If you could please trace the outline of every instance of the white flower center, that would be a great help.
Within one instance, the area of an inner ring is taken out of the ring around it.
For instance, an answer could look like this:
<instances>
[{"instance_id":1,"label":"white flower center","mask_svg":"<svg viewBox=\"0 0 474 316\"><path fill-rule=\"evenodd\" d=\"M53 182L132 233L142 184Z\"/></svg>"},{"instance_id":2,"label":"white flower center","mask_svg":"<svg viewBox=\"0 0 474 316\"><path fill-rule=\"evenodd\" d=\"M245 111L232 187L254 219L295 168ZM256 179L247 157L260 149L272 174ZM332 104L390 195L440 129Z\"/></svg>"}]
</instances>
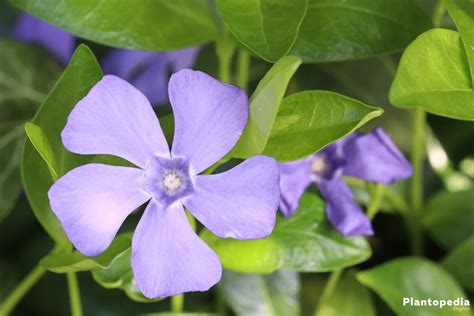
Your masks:
<instances>
[{"instance_id":1,"label":"white flower center","mask_svg":"<svg viewBox=\"0 0 474 316\"><path fill-rule=\"evenodd\" d=\"M172 171L168 173L163 177L163 185L166 190L173 192L178 190L182 187L183 183L182 178L175 172Z\"/></svg>"},{"instance_id":2,"label":"white flower center","mask_svg":"<svg viewBox=\"0 0 474 316\"><path fill-rule=\"evenodd\" d=\"M326 172L328 167L324 157L319 155L314 157L311 163L311 171L315 174L321 175L325 173Z\"/></svg>"}]
</instances>

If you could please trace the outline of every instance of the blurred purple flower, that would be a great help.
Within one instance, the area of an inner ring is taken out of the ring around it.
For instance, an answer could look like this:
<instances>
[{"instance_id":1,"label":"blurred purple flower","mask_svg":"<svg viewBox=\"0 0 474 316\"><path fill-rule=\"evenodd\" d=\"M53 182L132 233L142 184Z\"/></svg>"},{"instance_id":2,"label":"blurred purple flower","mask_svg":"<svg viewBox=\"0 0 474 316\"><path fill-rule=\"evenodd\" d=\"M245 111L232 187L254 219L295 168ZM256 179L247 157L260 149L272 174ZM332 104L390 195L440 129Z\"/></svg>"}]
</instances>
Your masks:
<instances>
[{"instance_id":1,"label":"blurred purple flower","mask_svg":"<svg viewBox=\"0 0 474 316\"><path fill-rule=\"evenodd\" d=\"M64 64L67 64L74 51L75 44L75 40L74 36L51 24L44 22L37 18L28 14L23 13L19 18L14 27L12 33L15 38L23 42L39 44L49 51Z\"/></svg>"},{"instance_id":2,"label":"blurred purple flower","mask_svg":"<svg viewBox=\"0 0 474 316\"><path fill-rule=\"evenodd\" d=\"M280 210L286 217L291 215L297 209L300 197L311 183L315 183L319 189L321 194L326 200L326 210L328 218L334 227L344 235L373 235L371 222L354 200L350 189L342 179L344 175L358 178L367 181L389 184L402 179L409 178L412 174L412 167L389 137L380 127L366 134L355 133L335 143L328 146L319 152L301 160L279 164L280 172L280 185L281 191Z\"/></svg>"},{"instance_id":3,"label":"blurred purple flower","mask_svg":"<svg viewBox=\"0 0 474 316\"><path fill-rule=\"evenodd\" d=\"M103 252L110 244L126 217L142 204L148 204L134 234L132 244L132 267L138 287L146 297L153 298L173 295L189 291L205 291L220 280L222 269L218 256L199 238L190 226L184 211L184 206L204 225L216 235L224 238L255 239L269 235L274 227L279 199L279 184L278 165L274 159L266 156L256 156L245 161L231 170L216 175L197 175L215 163L233 147L240 136L248 117L247 96L241 89L218 81L201 71L183 70L171 76L169 91L175 119L175 132L171 152L149 102L144 95L126 81L111 75L106 76L92 88L88 95L75 106L62 133L63 144L70 151L80 154L107 154L119 156L135 164L139 168L112 166L94 163L75 168L59 179L49 190L50 205L72 243L84 255L95 256Z\"/></svg>"},{"instance_id":4,"label":"blurred purple flower","mask_svg":"<svg viewBox=\"0 0 474 316\"><path fill-rule=\"evenodd\" d=\"M103 59L102 64L105 74L112 74L123 78L129 81L143 93L147 96L151 104L155 105L168 103L168 95L167 84L171 73L177 72L182 69L189 68L193 66L200 49L200 47L192 47L180 50L164 52L144 51L138 51L122 49L117 49L113 50Z\"/></svg>"}]
</instances>

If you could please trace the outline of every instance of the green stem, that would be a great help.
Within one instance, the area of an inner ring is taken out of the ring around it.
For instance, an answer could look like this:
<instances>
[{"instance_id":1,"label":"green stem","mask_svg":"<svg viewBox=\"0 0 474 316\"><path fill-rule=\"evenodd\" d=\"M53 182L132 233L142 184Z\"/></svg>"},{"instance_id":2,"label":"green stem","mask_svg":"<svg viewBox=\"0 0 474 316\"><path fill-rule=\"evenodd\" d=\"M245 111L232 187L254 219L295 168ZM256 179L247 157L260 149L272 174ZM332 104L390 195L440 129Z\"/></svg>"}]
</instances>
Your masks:
<instances>
[{"instance_id":1,"label":"green stem","mask_svg":"<svg viewBox=\"0 0 474 316\"><path fill-rule=\"evenodd\" d=\"M238 65L237 71L237 75L236 84L241 87L244 91L247 91L248 89L249 70L250 64L250 55L248 51L242 49L240 50L239 50L237 66Z\"/></svg>"},{"instance_id":2,"label":"green stem","mask_svg":"<svg viewBox=\"0 0 474 316\"><path fill-rule=\"evenodd\" d=\"M379 211L384 198L385 192L387 191L387 187L382 184L378 183L374 185L374 187L370 202L368 205L367 210L367 215L370 220L372 220L378 212Z\"/></svg>"},{"instance_id":3,"label":"green stem","mask_svg":"<svg viewBox=\"0 0 474 316\"><path fill-rule=\"evenodd\" d=\"M423 239L421 227L421 213L423 205L423 165L425 150L425 130L426 112L421 108L417 108L415 111L413 121L413 138L411 162L413 167L413 175L411 183L411 205L412 209L411 216L412 244L411 243L412 251L415 255L421 255L423 248Z\"/></svg>"},{"instance_id":4,"label":"green stem","mask_svg":"<svg viewBox=\"0 0 474 316\"><path fill-rule=\"evenodd\" d=\"M78 283L77 276L75 272L68 272L67 275L68 286L70 298L71 315L74 316L83 316L81 301L80 293Z\"/></svg>"},{"instance_id":5,"label":"green stem","mask_svg":"<svg viewBox=\"0 0 474 316\"><path fill-rule=\"evenodd\" d=\"M384 194L384 197L391 206L397 211L402 214L406 214L409 208L407 203L404 197L396 191L386 185L386 190ZM350 177L345 177L345 181L351 186L359 188L365 189L365 181Z\"/></svg>"},{"instance_id":6,"label":"green stem","mask_svg":"<svg viewBox=\"0 0 474 316\"><path fill-rule=\"evenodd\" d=\"M441 1L438 1L434 9L432 19L433 26L437 28L438 27L440 27L443 21L444 16L445 12L445 7L443 1L444 0L439 0Z\"/></svg>"},{"instance_id":7,"label":"green stem","mask_svg":"<svg viewBox=\"0 0 474 316\"><path fill-rule=\"evenodd\" d=\"M0 315L5 316L9 314L15 307L18 303L26 294L39 280L45 273L46 269L40 266L36 266L10 294L0 306Z\"/></svg>"},{"instance_id":8,"label":"green stem","mask_svg":"<svg viewBox=\"0 0 474 316\"><path fill-rule=\"evenodd\" d=\"M330 298L336 288L342 274L343 270L344 269L337 269L339 270L334 270L330 275L321 295L318 304L318 306L315 311L314 316L318 316L323 302Z\"/></svg>"},{"instance_id":9,"label":"green stem","mask_svg":"<svg viewBox=\"0 0 474 316\"><path fill-rule=\"evenodd\" d=\"M176 295L171 297L171 311L176 314L182 313L183 312L184 300L184 294L179 294L181 295Z\"/></svg>"},{"instance_id":10,"label":"green stem","mask_svg":"<svg viewBox=\"0 0 474 316\"><path fill-rule=\"evenodd\" d=\"M218 60L219 68L219 79L224 82L231 83L232 80L231 75L231 70L232 60L235 50L235 44L230 36L226 30L224 29L220 39L216 43L216 52Z\"/></svg>"}]
</instances>

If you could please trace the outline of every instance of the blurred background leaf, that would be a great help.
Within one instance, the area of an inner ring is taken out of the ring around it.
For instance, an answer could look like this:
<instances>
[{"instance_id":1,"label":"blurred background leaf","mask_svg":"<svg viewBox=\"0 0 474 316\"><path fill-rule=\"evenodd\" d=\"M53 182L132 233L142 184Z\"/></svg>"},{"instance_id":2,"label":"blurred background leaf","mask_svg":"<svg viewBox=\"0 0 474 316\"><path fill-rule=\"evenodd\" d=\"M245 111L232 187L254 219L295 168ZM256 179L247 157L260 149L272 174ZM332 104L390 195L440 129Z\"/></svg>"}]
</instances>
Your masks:
<instances>
[{"instance_id":1,"label":"blurred background leaf","mask_svg":"<svg viewBox=\"0 0 474 316\"><path fill-rule=\"evenodd\" d=\"M423 224L428 232L437 243L446 249L452 249L471 236L474 232L474 189L454 192L441 192L431 197L428 201L424 211Z\"/></svg>"},{"instance_id":2,"label":"blurred background leaf","mask_svg":"<svg viewBox=\"0 0 474 316\"><path fill-rule=\"evenodd\" d=\"M342 315L361 316L375 316L376 314L375 310L369 290L356 280L356 270L349 270L344 272L344 274L334 290L329 296L319 301L317 311L314 316L338 316Z\"/></svg>"},{"instance_id":3,"label":"blurred background leaf","mask_svg":"<svg viewBox=\"0 0 474 316\"><path fill-rule=\"evenodd\" d=\"M466 240L456 247L443 259L442 264L443 267L454 276L454 277L462 286L471 291L474 291L474 266L472 263L474 256L474 232L472 236Z\"/></svg>"},{"instance_id":4,"label":"blurred background leaf","mask_svg":"<svg viewBox=\"0 0 474 316\"><path fill-rule=\"evenodd\" d=\"M458 315L467 316L471 314L468 310L456 310L451 307L441 308L438 306L417 306L403 305L403 298L442 300L454 299L467 297L455 280L438 265L426 259L415 257L411 257L393 260L357 274L357 280L374 291L399 315L413 316L428 315L437 315L441 316Z\"/></svg>"},{"instance_id":5,"label":"blurred background leaf","mask_svg":"<svg viewBox=\"0 0 474 316\"><path fill-rule=\"evenodd\" d=\"M238 316L255 315L294 316L300 315L299 295L300 285L298 273L290 270L278 270L271 274L267 275L263 275L243 274L231 271L224 270L222 279L219 284L219 288L226 302Z\"/></svg>"},{"instance_id":6,"label":"blurred background leaf","mask_svg":"<svg viewBox=\"0 0 474 316\"><path fill-rule=\"evenodd\" d=\"M0 172L0 221L9 213L19 195L21 186L20 169L20 160L24 139L23 125L32 117L59 75L60 68L53 58L40 48L5 39L0 39L0 60L2 60L2 67L0 67L0 163L1 167Z\"/></svg>"}]
</instances>

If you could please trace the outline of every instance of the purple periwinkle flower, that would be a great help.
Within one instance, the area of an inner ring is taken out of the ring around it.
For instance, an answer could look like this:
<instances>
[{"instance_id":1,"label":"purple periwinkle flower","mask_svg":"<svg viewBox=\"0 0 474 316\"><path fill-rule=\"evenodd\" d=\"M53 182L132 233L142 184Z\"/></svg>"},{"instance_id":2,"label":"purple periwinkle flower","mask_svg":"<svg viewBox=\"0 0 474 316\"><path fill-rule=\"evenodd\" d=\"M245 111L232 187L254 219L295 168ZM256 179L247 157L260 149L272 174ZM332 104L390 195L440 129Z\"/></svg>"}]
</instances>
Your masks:
<instances>
[{"instance_id":1,"label":"purple periwinkle flower","mask_svg":"<svg viewBox=\"0 0 474 316\"><path fill-rule=\"evenodd\" d=\"M384 131L379 127L366 134L355 133L335 143L328 146L319 152L301 160L279 164L280 172L280 185L281 191L280 210L286 216L290 216L297 209L300 198L308 186L312 183L316 184L321 194L326 199L326 211L328 219L336 229L344 235L373 235L373 229L370 221L354 200L351 190L341 176L352 176L366 181L390 184L398 180L411 177L412 169L409 163Z\"/></svg>"},{"instance_id":2,"label":"purple periwinkle flower","mask_svg":"<svg viewBox=\"0 0 474 316\"><path fill-rule=\"evenodd\" d=\"M266 156L255 156L226 172L210 175L199 175L230 151L240 137L248 117L248 101L245 92L237 87L222 83L200 71L182 70L172 76L169 83L169 94L175 118L174 140L170 150L157 119L147 98L129 83L115 76L107 75L93 87L86 97L79 101L71 113L61 136L64 146L70 151L80 154L109 154L124 158L138 167L123 167L93 163L78 167L68 172L53 185L48 193L52 210L59 219L66 234L80 252L88 256L97 256L108 247L127 216L142 204L148 203L133 236L132 245L132 268L138 287L146 297L153 298L173 295L190 291L206 291L221 279L222 268L219 258L193 231L184 213L184 206L204 225L218 237L242 239L257 239L269 235L274 227L279 199L279 182L278 165L274 159Z\"/></svg>"},{"instance_id":3,"label":"purple periwinkle flower","mask_svg":"<svg viewBox=\"0 0 474 316\"><path fill-rule=\"evenodd\" d=\"M13 29L12 34L15 38L23 42L38 44L45 48L64 64L67 64L74 51L75 44L75 40L74 36L51 24L44 22L37 18L26 13L23 13L19 18Z\"/></svg>"},{"instance_id":4,"label":"purple periwinkle flower","mask_svg":"<svg viewBox=\"0 0 474 316\"><path fill-rule=\"evenodd\" d=\"M105 73L115 75L123 78L130 82L143 93L146 95L151 104L156 105L164 104L168 102L168 95L167 86L170 74L186 68L191 68L194 64L201 47L192 47L180 50L163 52L149 51L141 51L122 49L114 49L103 59L102 64Z\"/></svg>"}]
</instances>

